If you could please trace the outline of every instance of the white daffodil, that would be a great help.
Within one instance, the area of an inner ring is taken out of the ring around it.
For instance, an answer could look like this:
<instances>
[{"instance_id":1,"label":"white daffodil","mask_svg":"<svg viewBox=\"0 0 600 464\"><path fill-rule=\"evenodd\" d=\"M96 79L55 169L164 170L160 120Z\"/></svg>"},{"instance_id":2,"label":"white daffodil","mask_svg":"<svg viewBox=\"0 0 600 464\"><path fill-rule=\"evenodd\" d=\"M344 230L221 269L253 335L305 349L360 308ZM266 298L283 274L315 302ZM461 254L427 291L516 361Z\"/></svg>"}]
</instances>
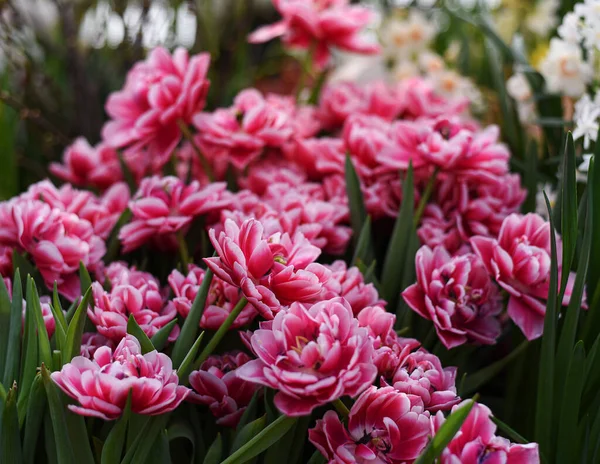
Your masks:
<instances>
[{"instance_id":1,"label":"white daffodil","mask_svg":"<svg viewBox=\"0 0 600 464\"><path fill-rule=\"evenodd\" d=\"M540 65L540 70L545 79L548 91L560 93L572 97L579 97L586 91L586 87L593 77L593 72L592 67L588 63L584 61L580 47L558 38L553 38L550 42L550 47L548 53Z\"/></svg>"}]
</instances>

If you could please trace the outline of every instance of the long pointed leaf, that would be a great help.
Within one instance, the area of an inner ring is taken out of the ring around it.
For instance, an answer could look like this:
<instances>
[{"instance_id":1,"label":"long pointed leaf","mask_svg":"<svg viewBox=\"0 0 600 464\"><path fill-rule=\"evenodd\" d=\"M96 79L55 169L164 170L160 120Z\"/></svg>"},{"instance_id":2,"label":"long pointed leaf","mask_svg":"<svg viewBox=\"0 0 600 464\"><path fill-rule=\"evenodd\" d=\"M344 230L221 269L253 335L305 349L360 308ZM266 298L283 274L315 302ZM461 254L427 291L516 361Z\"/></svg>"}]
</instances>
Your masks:
<instances>
[{"instance_id":1,"label":"long pointed leaf","mask_svg":"<svg viewBox=\"0 0 600 464\"><path fill-rule=\"evenodd\" d=\"M91 288L89 288L84 295L73 316L68 328L66 342L63 353L62 359L63 363L69 363L74 356L78 356L80 353L82 336L87 316L87 310L91 297Z\"/></svg>"},{"instance_id":2,"label":"long pointed leaf","mask_svg":"<svg viewBox=\"0 0 600 464\"><path fill-rule=\"evenodd\" d=\"M148 353L156 350L149 338L146 334L137 323L135 319L133 314L130 314L129 319L127 325L127 333L133 335L140 343L143 354Z\"/></svg>"},{"instance_id":3,"label":"long pointed leaf","mask_svg":"<svg viewBox=\"0 0 600 464\"><path fill-rule=\"evenodd\" d=\"M162 351L166 345L169 337L174 327L177 323L177 319L170 322L157 331L151 338L150 340L152 344L157 351Z\"/></svg>"},{"instance_id":4,"label":"long pointed leaf","mask_svg":"<svg viewBox=\"0 0 600 464\"><path fill-rule=\"evenodd\" d=\"M41 375L39 373L34 380L30 393L25 422L23 446L23 462L26 464L34 464L35 460L35 453L41 429L47 402L46 395Z\"/></svg>"},{"instance_id":5,"label":"long pointed leaf","mask_svg":"<svg viewBox=\"0 0 600 464\"><path fill-rule=\"evenodd\" d=\"M3 385L11 385L14 381L18 380L20 364L21 348L22 318L22 287L19 268L14 274L11 310L9 336L6 355L5 370L3 380Z\"/></svg>"},{"instance_id":6,"label":"long pointed leaf","mask_svg":"<svg viewBox=\"0 0 600 464\"><path fill-rule=\"evenodd\" d=\"M92 281L88 271L84 264L80 261L79 265L80 287L81 295L84 295L88 290L91 287Z\"/></svg>"},{"instance_id":7,"label":"long pointed leaf","mask_svg":"<svg viewBox=\"0 0 600 464\"><path fill-rule=\"evenodd\" d=\"M131 413L131 400L132 394L130 390L124 411L121 417L113 426L106 440L102 449L101 464L111 464L120 462L121 460L127 430L127 426Z\"/></svg>"},{"instance_id":8,"label":"long pointed leaf","mask_svg":"<svg viewBox=\"0 0 600 464\"><path fill-rule=\"evenodd\" d=\"M11 302L9 294L5 284L4 279L0 278L0 379L4 379L5 366L8 346L10 325L11 309Z\"/></svg>"},{"instance_id":9,"label":"long pointed leaf","mask_svg":"<svg viewBox=\"0 0 600 464\"><path fill-rule=\"evenodd\" d=\"M43 317L41 305L38 293L33 278L30 277L28 281L26 311L33 311L35 324L38 337L39 355L40 362L44 363L52 371L52 351L48 334Z\"/></svg>"},{"instance_id":10,"label":"long pointed leaf","mask_svg":"<svg viewBox=\"0 0 600 464\"><path fill-rule=\"evenodd\" d=\"M371 220L370 216L367 216L355 247L354 254L352 260L352 265L354 265L358 262L362 262L369 265L373 259L373 253L371 240L372 240L371 224Z\"/></svg>"},{"instance_id":11,"label":"long pointed leaf","mask_svg":"<svg viewBox=\"0 0 600 464\"><path fill-rule=\"evenodd\" d=\"M195 358L199 351L200 346L205 332L201 332L196 341L192 346L181 364L177 370L178 375L181 383L187 385L188 381L189 374L191 373Z\"/></svg>"},{"instance_id":12,"label":"long pointed leaf","mask_svg":"<svg viewBox=\"0 0 600 464\"><path fill-rule=\"evenodd\" d=\"M367 216L359 179L351 159L349 155L346 155L345 166L345 171L346 189L348 198L350 213L351 223L353 231L353 241L356 245Z\"/></svg>"},{"instance_id":13,"label":"long pointed leaf","mask_svg":"<svg viewBox=\"0 0 600 464\"><path fill-rule=\"evenodd\" d=\"M567 135L565 151L563 157L563 163L561 189L561 224L562 246L562 260L561 295L563 295L568 278L568 271L570 270L574 255L577 239L577 198L576 175L575 148L572 134L570 131ZM563 300L559 295L559 302Z\"/></svg>"},{"instance_id":14,"label":"long pointed leaf","mask_svg":"<svg viewBox=\"0 0 600 464\"><path fill-rule=\"evenodd\" d=\"M20 421L21 425L24 421L30 389L36 374L37 367L39 366L39 340L36 333L35 311L32 307L33 303L33 286L31 278L27 277L27 299L30 303L26 304L25 323L23 335L22 358L20 382L20 388L18 400L18 406Z\"/></svg>"},{"instance_id":15,"label":"long pointed leaf","mask_svg":"<svg viewBox=\"0 0 600 464\"><path fill-rule=\"evenodd\" d=\"M17 404L17 396L16 385L8 391L1 422L2 432L0 435L0 455L2 458L0 462L7 463L18 463L22 462L22 453L18 419Z\"/></svg>"},{"instance_id":16,"label":"long pointed leaf","mask_svg":"<svg viewBox=\"0 0 600 464\"><path fill-rule=\"evenodd\" d=\"M245 444L250 441L253 437L259 433L265 428L266 424L266 414L247 424L237 433L232 445L230 453L233 453L239 449Z\"/></svg>"}]
</instances>

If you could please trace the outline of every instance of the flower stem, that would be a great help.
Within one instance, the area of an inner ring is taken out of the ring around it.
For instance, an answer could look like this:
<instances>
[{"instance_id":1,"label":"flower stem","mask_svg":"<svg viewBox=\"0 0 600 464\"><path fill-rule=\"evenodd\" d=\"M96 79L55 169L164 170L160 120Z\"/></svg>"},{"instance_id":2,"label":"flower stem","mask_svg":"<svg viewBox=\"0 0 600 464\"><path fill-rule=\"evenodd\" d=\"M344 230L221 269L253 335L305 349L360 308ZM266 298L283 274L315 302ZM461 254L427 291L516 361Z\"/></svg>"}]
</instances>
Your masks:
<instances>
[{"instance_id":1,"label":"flower stem","mask_svg":"<svg viewBox=\"0 0 600 464\"><path fill-rule=\"evenodd\" d=\"M184 271L187 276L188 270L188 266L191 262L187 245L185 238L181 230L176 234L177 238L179 251Z\"/></svg>"},{"instance_id":2,"label":"flower stem","mask_svg":"<svg viewBox=\"0 0 600 464\"><path fill-rule=\"evenodd\" d=\"M197 370L202 363L209 357L218 345L229 329L237 317L241 312L248 302L246 298L242 297L227 318L222 324L203 350L195 363L194 362L193 370Z\"/></svg>"},{"instance_id":3,"label":"flower stem","mask_svg":"<svg viewBox=\"0 0 600 464\"><path fill-rule=\"evenodd\" d=\"M439 170L440 169L436 167L426 186L425 190L421 198L414 216L414 223L415 229L419 223L424 212L424 210L431 196Z\"/></svg>"},{"instance_id":4,"label":"flower stem","mask_svg":"<svg viewBox=\"0 0 600 464\"><path fill-rule=\"evenodd\" d=\"M188 126L181 120L179 120L178 123L180 129L186 140L189 141L194 151L200 160L204 172L207 176L210 182L214 182L214 174L210 165L195 142L192 134ZM190 168L191 170L191 163Z\"/></svg>"},{"instance_id":5,"label":"flower stem","mask_svg":"<svg viewBox=\"0 0 600 464\"><path fill-rule=\"evenodd\" d=\"M346 405L342 402L340 398L338 398L332 402L333 405L339 414L341 414L344 419L348 418L349 412L350 412Z\"/></svg>"},{"instance_id":6,"label":"flower stem","mask_svg":"<svg viewBox=\"0 0 600 464\"><path fill-rule=\"evenodd\" d=\"M307 75L312 75L312 67L313 59L316 48L315 41L310 46L303 61L301 63L302 68L298 83L298 86L296 92L296 102L300 103L301 94L304 89Z\"/></svg>"}]
</instances>

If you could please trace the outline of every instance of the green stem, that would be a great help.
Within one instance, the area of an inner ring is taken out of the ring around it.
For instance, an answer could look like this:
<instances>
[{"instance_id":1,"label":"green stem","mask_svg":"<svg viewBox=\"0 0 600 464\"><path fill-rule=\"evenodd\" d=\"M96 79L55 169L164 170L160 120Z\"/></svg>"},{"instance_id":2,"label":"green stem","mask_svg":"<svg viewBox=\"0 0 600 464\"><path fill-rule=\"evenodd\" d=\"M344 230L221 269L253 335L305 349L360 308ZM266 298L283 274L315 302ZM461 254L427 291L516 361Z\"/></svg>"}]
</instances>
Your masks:
<instances>
[{"instance_id":1,"label":"green stem","mask_svg":"<svg viewBox=\"0 0 600 464\"><path fill-rule=\"evenodd\" d=\"M425 207L427 204L431 196L439 170L440 169L436 167L426 186L425 190L421 198L415 213L414 221L415 229L419 223L424 212Z\"/></svg>"},{"instance_id":2,"label":"green stem","mask_svg":"<svg viewBox=\"0 0 600 464\"><path fill-rule=\"evenodd\" d=\"M188 266L191 262L187 245L185 238L182 232L180 231L176 233L177 238L179 251L184 271L187 276L188 270Z\"/></svg>"},{"instance_id":3,"label":"green stem","mask_svg":"<svg viewBox=\"0 0 600 464\"><path fill-rule=\"evenodd\" d=\"M194 151L200 160L204 172L207 176L210 182L214 182L214 174L210 165L195 142L192 134L188 126L181 120L179 120L178 123L180 129L185 138L191 145ZM191 163L190 166L191 169Z\"/></svg>"},{"instance_id":4,"label":"green stem","mask_svg":"<svg viewBox=\"0 0 600 464\"><path fill-rule=\"evenodd\" d=\"M246 298L242 297L227 318L216 332L203 350L194 365L193 370L197 370L200 365L209 357L216 348L227 332L237 317L241 312L248 302Z\"/></svg>"},{"instance_id":5,"label":"green stem","mask_svg":"<svg viewBox=\"0 0 600 464\"><path fill-rule=\"evenodd\" d=\"M301 94L304 89L307 75L313 75L312 66L315 50L316 52L316 45L314 41L310 46L305 56L304 60L301 64L302 68L298 83L298 86L296 92L296 102L300 103Z\"/></svg>"},{"instance_id":6,"label":"green stem","mask_svg":"<svg viewBox=\"0 0 600 464\"><path fill-rule=\"evenodd\" d=\"M338 398L332 402L333 405L338 412L340 414L341 414L344 419L348 418L350 412L346 405L342 402L340 398Z\"/></svg>"}]
</instances>

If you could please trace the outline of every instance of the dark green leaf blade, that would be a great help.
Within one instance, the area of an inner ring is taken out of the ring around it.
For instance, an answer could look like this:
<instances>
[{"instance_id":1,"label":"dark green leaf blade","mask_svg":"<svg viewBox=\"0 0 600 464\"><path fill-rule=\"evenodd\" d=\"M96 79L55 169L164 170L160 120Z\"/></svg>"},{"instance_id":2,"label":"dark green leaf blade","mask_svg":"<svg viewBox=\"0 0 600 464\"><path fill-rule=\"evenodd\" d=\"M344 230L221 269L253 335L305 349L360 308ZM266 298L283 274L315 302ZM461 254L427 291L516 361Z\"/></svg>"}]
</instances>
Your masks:
<instances>
[{"instance_id":1,"label":"dark green leaf blade","mask_svg":"<svg viewBox=\"0 0 600 464\"><path fill-rule=\"evenodd\" d=\"M133 314L130 314L127 325L127 333L134 336L140 343L143 354L151 352L156 350L152 343L150 339L137 323Z\"/></svg>"}]
</instances>

